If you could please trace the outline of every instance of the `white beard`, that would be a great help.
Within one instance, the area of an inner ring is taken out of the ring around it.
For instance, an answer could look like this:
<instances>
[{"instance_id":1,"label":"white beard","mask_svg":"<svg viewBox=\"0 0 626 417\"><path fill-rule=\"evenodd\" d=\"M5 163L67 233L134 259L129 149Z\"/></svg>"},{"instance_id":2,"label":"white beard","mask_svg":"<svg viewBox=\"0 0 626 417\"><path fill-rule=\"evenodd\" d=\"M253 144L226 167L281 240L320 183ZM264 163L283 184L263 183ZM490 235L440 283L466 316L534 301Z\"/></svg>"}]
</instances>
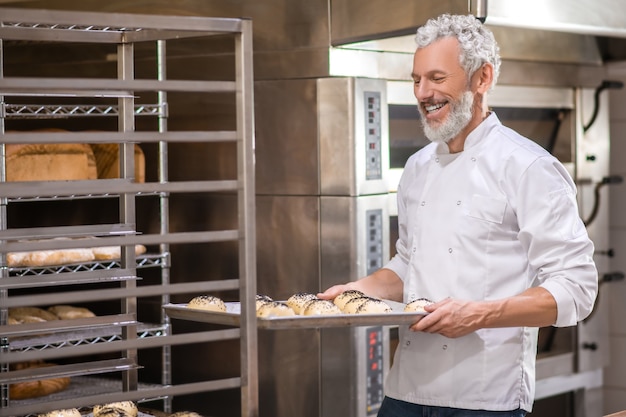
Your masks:
<instances>
[{"instance_id":1,"label":"white beard","mask_svg":"<svg viewBox=\"0 0 626 417\"><path fill-rule=\"evenodd\" d=\"M474 98L472 91L467 91L461 95L460 101L456 102L449 102L451 108L447 118L439 125L435 125L431 126L425 116L424 110L418 105L418 110L421 116L421 122L425 135L431 142L446 143L458 135L468 124L472 117L472 109Z\"/></svg>"}]
</instances>

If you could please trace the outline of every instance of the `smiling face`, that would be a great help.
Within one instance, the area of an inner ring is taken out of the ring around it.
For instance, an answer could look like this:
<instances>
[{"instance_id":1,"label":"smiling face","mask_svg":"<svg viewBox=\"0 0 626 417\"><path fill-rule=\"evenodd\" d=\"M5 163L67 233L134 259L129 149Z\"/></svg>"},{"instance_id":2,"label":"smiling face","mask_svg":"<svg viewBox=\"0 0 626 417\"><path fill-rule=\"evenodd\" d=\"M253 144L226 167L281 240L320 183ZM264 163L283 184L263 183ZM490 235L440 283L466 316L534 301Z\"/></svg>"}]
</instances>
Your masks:
<instances>
[{"instance_id":1,"label":"smiling face","mask_svg":"<svg viewBox=\"0 0 626 417\"><path fill-rule=\"evenodd\" d=\"M442 38L415 52L412 76L414 81L414 94L418 101L418 109L422 118L425 134L431 141L448 143L451 152L457 152L463 149L463 144L466 137L485 117L486 112L482 107L482 98L490 83L491 67L486 64L469 79L459 61L459 45L455 37Z\"/></svg>"}]
</instances>

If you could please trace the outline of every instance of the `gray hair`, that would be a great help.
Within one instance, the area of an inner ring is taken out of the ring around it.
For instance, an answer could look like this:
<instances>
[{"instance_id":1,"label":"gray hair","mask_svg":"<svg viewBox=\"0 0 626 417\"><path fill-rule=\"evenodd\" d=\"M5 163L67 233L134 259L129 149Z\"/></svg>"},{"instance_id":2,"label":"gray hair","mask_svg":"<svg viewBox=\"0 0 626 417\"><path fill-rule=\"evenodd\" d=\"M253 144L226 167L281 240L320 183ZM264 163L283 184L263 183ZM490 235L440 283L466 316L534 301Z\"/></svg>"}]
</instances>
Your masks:
<instances>
[{"instance_id":1,"label":"gray hair","mask_svg":"<svg viewBox=\"0 0 626 417\"><path fill-rule=\"evenodd\" d=\"M444 14L436 18L430 19L418 29L415 38L418 49L424 48L439 39L446 37L454 37L459 41L460 51L459 61L469 77L485 63L491 64L493 68L493 82L491 87L495 86L500 72L501 59L499 53L499 47L492 32L487 28L473 15L456 15Z\"/></svg>"}]
</instances>

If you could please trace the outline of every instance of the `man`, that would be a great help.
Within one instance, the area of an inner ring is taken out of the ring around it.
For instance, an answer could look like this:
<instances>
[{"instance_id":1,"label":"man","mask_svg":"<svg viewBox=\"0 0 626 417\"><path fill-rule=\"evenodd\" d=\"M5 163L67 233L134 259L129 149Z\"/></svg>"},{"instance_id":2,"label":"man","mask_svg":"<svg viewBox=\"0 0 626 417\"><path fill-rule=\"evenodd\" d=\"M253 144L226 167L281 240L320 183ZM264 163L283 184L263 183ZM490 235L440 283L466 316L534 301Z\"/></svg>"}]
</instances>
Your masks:
<instances>
[{"instance_id":1,"label":"man","mask_svg":"<svg viewBox=\"0 0 626 417\"><path fill-rule=\"evenodd\" d=\"M348 289L358 289L370 296L406 302L423 297L435 301L422 319L401 331L400 341L386 385L386 394L379 417L430 416L523 416L532 409L535 385L535 363L538 328L544 326L572 326L591 313L597 292L597 272L592 258L594 249L578 213L575 185L562 164L538 145L502 125L495 114L488 111L486 97L497 78L500 66L499 49L492 33L474 17L445 15L430 20L417 31L412 78L424 130L431 143L409 158L398 187L399 236L396 256L380 270L359 280L327 289L320 297L330 299Z\"/></svg>"}]
</instances>

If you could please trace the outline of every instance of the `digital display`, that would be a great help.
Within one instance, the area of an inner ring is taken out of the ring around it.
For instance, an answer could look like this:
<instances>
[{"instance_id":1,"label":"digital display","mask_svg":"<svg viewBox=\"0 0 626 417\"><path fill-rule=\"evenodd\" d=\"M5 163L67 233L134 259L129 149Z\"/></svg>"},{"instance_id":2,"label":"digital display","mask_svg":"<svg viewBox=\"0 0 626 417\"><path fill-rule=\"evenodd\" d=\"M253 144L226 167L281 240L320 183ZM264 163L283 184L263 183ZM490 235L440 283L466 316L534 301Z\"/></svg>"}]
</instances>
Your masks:
<instances>
[{"instance_id":1,"label":"digital display","mask_svg":"<svg viewBox=\"0 0 626 417\"><path fill-rule=\"evenodd\" d=\"M365 114L365 121L366 143L366 180L377 180L382 179L382 165L381 142L381 97L380 92L364 92Z\"/></svg>"},{"instance_id":2,"label":"digital display","mask_svg":"<svg viewBox=\"0 0 626 417\"><path fill-rule=\"evenodd\" d=\"M367 226L367 230L365 234L366 239L365 246L367 249L366 253L367 261L366 265L368 275L374 272L383 266L383 216L382 209L366 210Z\"/></svg>"},{"instance_id":3,"label":"digital display","mask_svg":"<svg viewBox=\"0 0 626 417\"><path fill-rule=\"evenodd\" d=\"M366 377L366 416L375 416L380 408L384 397L383 382L384 375L383 339L383 326L371 327L366 329Z\"/></svg>"}]
</instances>

